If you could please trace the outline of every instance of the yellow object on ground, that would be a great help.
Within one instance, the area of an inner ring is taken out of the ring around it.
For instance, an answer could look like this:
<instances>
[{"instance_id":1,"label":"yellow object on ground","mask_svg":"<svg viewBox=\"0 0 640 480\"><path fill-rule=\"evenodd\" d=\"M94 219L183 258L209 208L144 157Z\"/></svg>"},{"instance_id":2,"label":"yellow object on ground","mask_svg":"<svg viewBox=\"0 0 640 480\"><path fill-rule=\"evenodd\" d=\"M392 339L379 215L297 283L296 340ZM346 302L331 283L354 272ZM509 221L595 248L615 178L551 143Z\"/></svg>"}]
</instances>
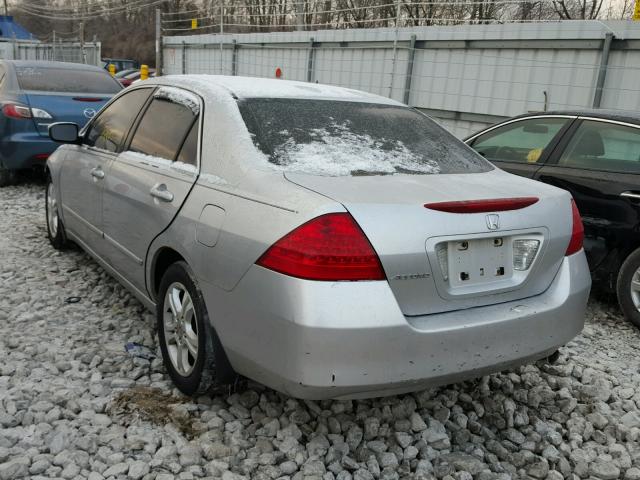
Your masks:
<instances>
[{"instance_id":1,"label":"yellow object on ground","mask_svg":"<svg viewBox=\"0 0 640 480\"><path fill-rule=\"evenodd\" d=\"M108 69L109 73L113 76L115 75L116 71L116 66L113 64L109 64Z\"/></svg>"},{"instance_id":2,"label":"yellow object on ground","mask_svg":"<svg viewBox=\"0 0 640 480\"><path fill-rule=\"evenodd\" d=\"M198 25L198 22L195 18L191 20L191 29L197 29Z\"/></svg>"},{"instance_id":3,"label":"yellow object on ground","mask_svg":"<svg viewBox=\"0 0 640 480\"><path fill-rule=\"evenodd\" d=\"M640 21L640 0L636 0L633 15L633 20Z\"/></svg>"},{"instance_id":4,"label":"yellow object on ground","mask_svg":"<svg viewBox=\"0 0 640 480\"><path fill-rule=\"evenodd\" d=\"M141 64L140 75L140 80L145 80L149 78L149 69L148 65L143 64L142 66Z\"/></svg>"}]
</instances>

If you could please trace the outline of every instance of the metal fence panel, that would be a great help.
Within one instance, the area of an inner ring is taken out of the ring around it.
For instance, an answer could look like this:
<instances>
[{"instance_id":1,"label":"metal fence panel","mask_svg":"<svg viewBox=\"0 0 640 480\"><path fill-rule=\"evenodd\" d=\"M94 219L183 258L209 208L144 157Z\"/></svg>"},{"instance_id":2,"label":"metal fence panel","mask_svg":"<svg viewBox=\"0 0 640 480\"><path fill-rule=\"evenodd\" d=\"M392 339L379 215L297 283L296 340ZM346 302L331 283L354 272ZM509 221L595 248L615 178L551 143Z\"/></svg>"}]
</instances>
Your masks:
<instances>
[{"instance_id":1,"label":"metal fence panel","mask_svg":"<svg viewBox=\"0 0 640 480\"><path fill-rule=\"evenodd\" d=\"M27 60L38 60L59 61L77 63L85 63L91 65L101 66L101 46L100 42L90 42L82 45L78 42L64 42L48 43L34 42L30 41L26 42L19 41L13 42L0 42L0 58L6 59Z\"/></svg>"},{"instance_id":2,"label":"metal fence panel","mask_svg":"<svg viewBox=\"0 0 640 480\"><path fill-rule=\"evenodd\" d=\"M367 29L185 36L164 38L164 73L221 73L273 78L278 67L282 70L282 78L324 83L359 89L404 101L433 115L459 136L464 136L481 127L510 116L532 111L590 108L597 103L598 91L602 92L600 108L640 111L640 23L620 21L564 21L547 23ZM612 35L610 54L606 55L607 35ZM225 48L220 59L219 41Z\"/></svg>"}]
</instances>

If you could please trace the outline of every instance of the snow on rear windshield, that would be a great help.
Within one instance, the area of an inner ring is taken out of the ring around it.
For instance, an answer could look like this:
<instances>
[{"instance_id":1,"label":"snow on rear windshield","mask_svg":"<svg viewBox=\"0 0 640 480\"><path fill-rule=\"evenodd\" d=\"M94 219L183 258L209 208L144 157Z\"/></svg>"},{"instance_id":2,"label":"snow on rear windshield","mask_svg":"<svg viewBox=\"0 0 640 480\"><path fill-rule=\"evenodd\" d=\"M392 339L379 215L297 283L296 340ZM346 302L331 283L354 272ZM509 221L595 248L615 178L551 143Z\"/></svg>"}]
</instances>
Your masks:
<instances>
[{"instance_id":1,"label":"snow on rear windshield","mask_svg":"<svg viewBox=\"0 0 640 480\"><path fill-rule=\"evenodd\" d=\"M492 169L490 164L472 151L431 119L411 109L399 106L323 100L272 99L255 98L239 100L240 110L256 147L265 154L271 164L282 170L325 176L371 175L402 173L414 174L471 173L488 171Z\"/></svg>"},{"instance_id":2,"label":"snow on rear windshield","mask_svg":"<svg viewBox=\"0 0 640 480\"><path fill-rule=\"evenodd\" d=\"M121 90L122 86L105 71L101 71L85 69L22 66L16 68L16 75L21 90L74 93L93 93L112 94Z\"/></svg>"}]
</instances>

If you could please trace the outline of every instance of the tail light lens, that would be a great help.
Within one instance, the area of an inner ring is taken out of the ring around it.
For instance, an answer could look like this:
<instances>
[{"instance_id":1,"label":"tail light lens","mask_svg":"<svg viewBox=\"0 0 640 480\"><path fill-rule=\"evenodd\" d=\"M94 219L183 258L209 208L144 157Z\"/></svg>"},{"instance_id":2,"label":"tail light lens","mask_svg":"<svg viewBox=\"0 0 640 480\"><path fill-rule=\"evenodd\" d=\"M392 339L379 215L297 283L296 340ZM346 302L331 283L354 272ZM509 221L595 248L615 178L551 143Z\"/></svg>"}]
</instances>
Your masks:
<instances>
[{"instance_id":1,"label":"tail light lens","mask_svg":"<svg viewBox=\"0 0 640 480\"><path fill-rule=\"evenodd\" d=\"M333 213L320 216L304 224L282 238L269 248L256 263L261 266L290 276L310 280L335 281L385 280L386 277L378 256L362 230L349 213Z\"/></svg>"},{"instance_id":2,"label":"tail light lens","mask_svg":"<svg viewBox=\"0 0 640 480\"><path fill-rule=\"evenodd\" d=\"M47 111L37 108L30 108L26 106L15 103L7 103L2 106L2 111L5 116L10 118L23 119L37 118L44 119L49 119L53 118Z\"/></svg>"},{"instance_id":3,"label":"tail light lens","mask_svg":"<svg viewBox=\"0 0 640 480\"><path fill-rule=\"evenodd\" d=\"M566 256L571 255L580 251L583 247L584 233L584 229L580 214L574 200L572 198L571 202L572 210L572 233L570 241L565 254Z\"/></svg>"},{"instance_id":4,"label":"tail light lens","mask_svg":"<svg viewBox=\"0 0 640 480\"><path fill-rule=\"evenodd\" d=\"M25 106L13 103L8 103L3 105L2 109L3 115L9 118L22 119L28 119L32 118L31 108Z\"/></svg>"}]
</instances>

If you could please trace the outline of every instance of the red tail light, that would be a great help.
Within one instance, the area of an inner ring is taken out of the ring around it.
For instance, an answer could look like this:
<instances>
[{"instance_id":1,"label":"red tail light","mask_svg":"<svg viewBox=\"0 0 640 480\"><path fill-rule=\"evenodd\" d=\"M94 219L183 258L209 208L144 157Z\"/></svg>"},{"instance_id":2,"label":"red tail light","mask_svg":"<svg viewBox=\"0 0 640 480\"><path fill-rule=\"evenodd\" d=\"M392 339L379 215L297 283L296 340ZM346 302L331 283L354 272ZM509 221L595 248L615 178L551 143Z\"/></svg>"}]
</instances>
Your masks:
<instances>
[{"instance_id":1,"label":"red tail light","mask_svg":"<svg viewBox=\"0 0 640 480\"><path fill-rule=\"evenodd\" d=\"M570 241L565 254L566 256L571 255L580 251L583 247L584 229L580 214L574 200L572 198L571 202L572 210L572 233Z\"/></svg>"},{"instance_id":2,"label":"red tail light","mask_svg":"<svg viewBox=\"0 0 640 480\"><path fill-rule=\"evenodd\" d=\"M282 238L269 248L256 263L261 266L288 275L304 279L330 281L384 280L386 277L377 254L363 232L349 213L333 213L320 216L304 224Z\"/></svg>"},{"instance_id":3,"label":"red tail light","mask_svg":"<svg viewBox=\"0 0 640 480\"><path fill-rule=\"evenodd\" d=\"M515 198L493 199L475 200L457 201L433 203L425 204L424 207L430 209L450 213L478 213L517 210L527 207L536 203L539 199L536 197L517 197Z\"/></svg>"},{"instance_id":4,"label":"red tail light","mask_svg":"<svg viewBox=\"0 0 640 480\"><path fill-rule=\"evenodd\" d=\"M104 100L102 98L88 97L73 97L74 102L75 101L86 102L100 102Z\"/></svg>"},{"instance_id":5,"label":"red tail light","mask_svg":"<svg viewBox=\"0 0 640 480\"><path fill-rule=\"evenodd\" d=\"M7 103L2 106L2 111L5 116L10 118L21 119L28 119L32 118L32 114L30 108L28 107L13 103Z\"/></svg>"}]
</instances>

